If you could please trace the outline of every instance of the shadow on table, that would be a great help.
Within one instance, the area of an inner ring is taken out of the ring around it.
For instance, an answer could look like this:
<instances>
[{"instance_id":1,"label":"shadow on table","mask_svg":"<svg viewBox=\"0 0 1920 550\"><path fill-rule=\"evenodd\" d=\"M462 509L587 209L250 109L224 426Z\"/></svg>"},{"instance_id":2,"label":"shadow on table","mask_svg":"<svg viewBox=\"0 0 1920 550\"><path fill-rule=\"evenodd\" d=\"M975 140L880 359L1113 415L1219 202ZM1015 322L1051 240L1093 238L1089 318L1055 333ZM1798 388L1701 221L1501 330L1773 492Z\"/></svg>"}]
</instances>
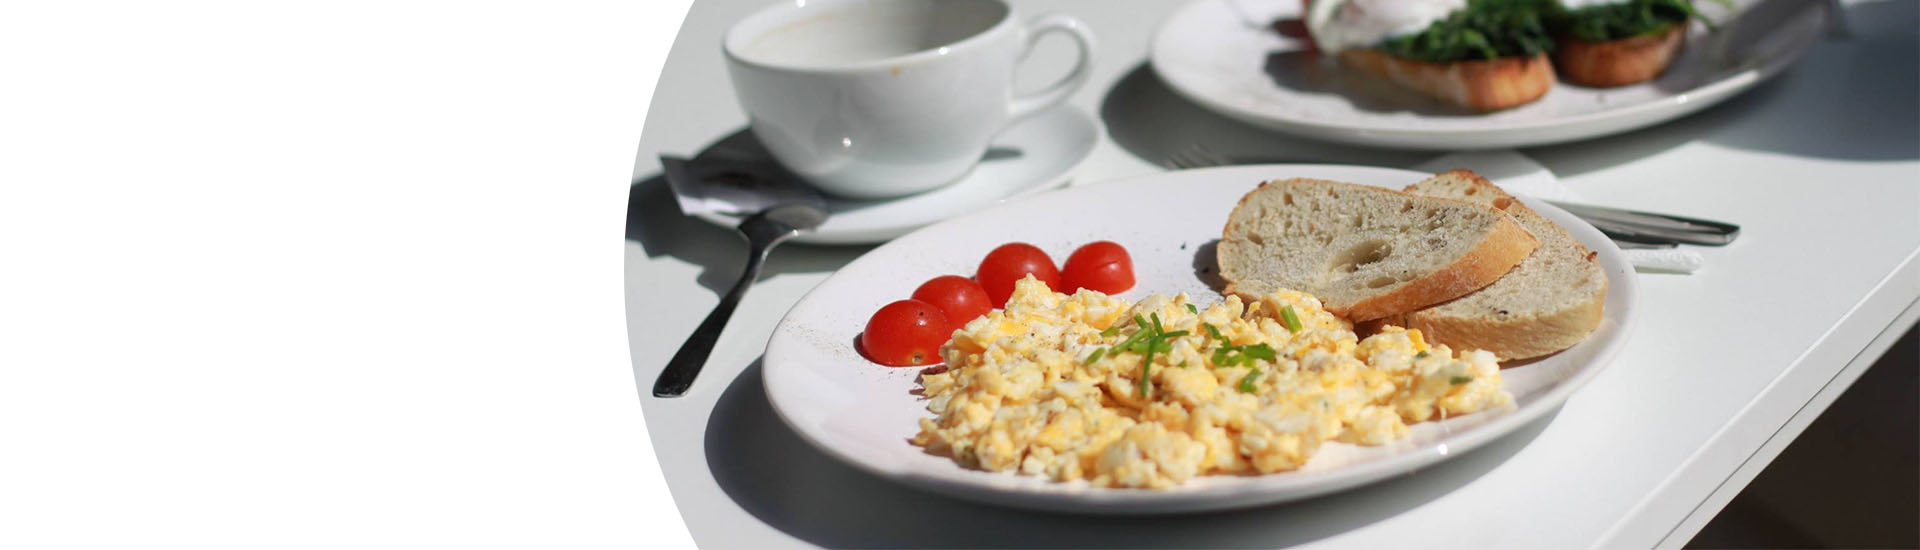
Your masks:
<instances>
[{"instance_id":1,"label":"shadow on table","mask_svg":"<svg viewBox=\"0 0 1920 550\"><path fill-rule=\"evenodd\" d=\"M1263 70L1277 87L1295 91L1342 97L1356 110L1374 113L1404 113L1433 118L1463 118L1479 116L1477 111L1438 100L1409 88L1358 71L1348 70L1330 62L1318 53L1300 50L1282 50L1272 52L1266 57Z\"/></svg>"},{"instance_id":2,"label":"shadow on table","mask_svg":"<svg viewBox=\"0 0 1920 550\"><path fill-rule=\"evenodd\" d=\"M744 238L735 230L685 215L681 212L663 175L655 173L637 175L630 189L625 238L638 244L649 257L671 256L702 267L697 283L717 293L725 292L736 282L746 262L747 248ZM815 273L837 270L867 251L873 246L817 246L788 242L779 246L770 254L758 280L762 281L783 273ZM743 128L723 138L700 152L696 158L771 160L764 148ZM807 254L783 254L783 250L807 248Z\"/></svg>"},{"instance_id":3,"label":"shadow on table","mask_svg":"<svg viewBox=\"0 0 1920 550\"><path fill-rule=\"evenodd\" d=\"M727 495L757 519L796 538L825 547L1022 547L1061 548L1290 546L1338 535L1425 505L1479 477L1517 453L1542 432L1558 411L1486 446L1421 471L1354 490L1301 502L1219 513L1158 516L1086 516L1023 511L983 505L922 492L870 475L834 460L804 441L775 415L765 395L759 360L743 371L719 397L705 432L705 452L714 478Z\"/></svg>"},{"instance_id":4,"label":"shadow on table","mask_svg":"<svg viewBox=\"0 0 1920 550\"><path fill-rule=\"evenodd\" d=\"M1447 153L1443 151L1381 149L1311 140L1257 127L1214 113L1178 95L1158 78L1145 62L1117 82L1103 102L1100 113L1112 140L1125 150L1150 163L1167 167L1170 158L1197 145L1238 162L1278 163L1349 164L1407 168ZM1624 163L1687 143L1740 114L1713 114L1728 110L1724 104L1678 122L1624 134L1551 148L1526 150L1530 156L1538 151L1579 153L1554 158L1554 162L1534 156L1563 177Z\"/></svg>"},{"instance_id":5,"label":"shadow on table","mask_svg":"<svg viewBox=\"0 0 1920 550\"><path fill-rule=\"evenodd\" d=\"M1816 45L1788 71L1775 80L1776 94L1754 98L1762 112L1725 131L1713 133L1707 140L1730 147L1808 157L1861 161L1904 160L1920 159L1920 82L1920 29L1912 23L1920 18L1920 3L1904 0L1850 4L1845 15L1857 35L1849 40L1828 40ZM1789 128L1793 131L1760 131L1764 128Z\"/></svg>"},{"instance_id":6,"label":"shadow on table","mask_svg":"<svg viewBox=\"0 0 1920 550\"><path fill-rule=\"evenodd\" d=\"M1230 158L1250 158L1268 162L1410 166L1437 155L1429 152L1377 150L1298 138L1243 123L1208 110L1179 96L1157 77L1148 63L1142 63L1122 77L1108 92L1101 105L1100 116L1107 127L1109 138L1126 151L1152 164L1167 167L1169 158L1196 144Z\"/></svg>"}]
</instances>

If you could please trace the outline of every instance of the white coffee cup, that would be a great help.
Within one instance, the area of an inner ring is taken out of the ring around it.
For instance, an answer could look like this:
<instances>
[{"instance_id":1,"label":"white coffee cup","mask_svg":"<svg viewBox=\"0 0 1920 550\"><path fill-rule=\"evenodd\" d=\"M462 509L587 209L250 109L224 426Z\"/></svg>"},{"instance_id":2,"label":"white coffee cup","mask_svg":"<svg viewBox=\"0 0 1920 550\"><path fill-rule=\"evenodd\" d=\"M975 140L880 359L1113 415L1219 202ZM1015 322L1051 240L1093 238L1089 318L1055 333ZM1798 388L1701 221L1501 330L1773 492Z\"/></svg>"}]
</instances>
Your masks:
<instances>
[{"instance_id":1,"label":"white coffee cup","mask_svg":"<svg viewBox=\"0 0 1920 550\"><path fill-rule=\"evenodd\" d=\"M783 165L831 194L862 199L896 197L924 191L960 180L979 162L993 136L1013 121L1062 102L1086 81L1095 40L1085 25L1072 17L1054 14L1021 24L1004 0L789 0L746 17L727 31L723 46L736 96L749 117L753 133ZM1014 69L1041 34L1061 31L1076 41L1079 56L1069 75L1037 92L1015 96L1012 87Z\"/></svg>"}]
</instances>

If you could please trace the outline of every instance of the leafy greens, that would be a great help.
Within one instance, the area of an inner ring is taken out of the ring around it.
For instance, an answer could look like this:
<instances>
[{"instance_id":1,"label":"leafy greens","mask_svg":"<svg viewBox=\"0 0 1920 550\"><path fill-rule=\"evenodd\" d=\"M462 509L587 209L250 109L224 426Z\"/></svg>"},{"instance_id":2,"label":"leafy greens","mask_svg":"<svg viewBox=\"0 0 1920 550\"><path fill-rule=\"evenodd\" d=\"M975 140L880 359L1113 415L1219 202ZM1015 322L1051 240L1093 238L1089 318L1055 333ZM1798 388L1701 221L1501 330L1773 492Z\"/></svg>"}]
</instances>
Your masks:
<instances>
[{"instance_id":1,"label":"leafy greens","mask_svg":"<svg viewBox=\"0 0 1920 550\"><path fill-rule=\"evenodd\" d=\"M1493 59L1518 56L1525 57L1552 51L1556 34L1586 42L1608 41L1662 32L1670 26L1701 17L1690 0L1636 0L1566 9L1556 0L1468 0L1466 8L1454 12L1417 33L1387 39L1380 47L1384 52L1397 57L1439 63ZM1729 0L1714 0L1725 4Z\"/></svg>"},{"instance_id":2,"label":"leafy greens","mask_svg":"<svg viewBox=\"0 0 1920 550\"><path fill-rule=\"evenodd\" d=\"M1561 11L1551 18L1550 25L1558 32L1584 42L1601 42L1663 32L1672 25L1684 23L1699 14L1688 0L1631 0L1623 3L1599 5Z\"/></svg>"},{"instance_id":3,"label":"leafy greens","mask_svg":"<svg viewBox=\"0 0 1920 550\"><path fill-rule=\"evenodd\" d=\"M1382 44L1381 49L1387 54L1402 58L1439 63L1479 60L1492 60L1502 57L1521 56L1530 57L1553 49L1553 40L1546 25L1546 20L1556 8L1555 0L1468 0L1466 8L1454 12L1417 33L1390 38Z\"/></svg>"}]
</instances>

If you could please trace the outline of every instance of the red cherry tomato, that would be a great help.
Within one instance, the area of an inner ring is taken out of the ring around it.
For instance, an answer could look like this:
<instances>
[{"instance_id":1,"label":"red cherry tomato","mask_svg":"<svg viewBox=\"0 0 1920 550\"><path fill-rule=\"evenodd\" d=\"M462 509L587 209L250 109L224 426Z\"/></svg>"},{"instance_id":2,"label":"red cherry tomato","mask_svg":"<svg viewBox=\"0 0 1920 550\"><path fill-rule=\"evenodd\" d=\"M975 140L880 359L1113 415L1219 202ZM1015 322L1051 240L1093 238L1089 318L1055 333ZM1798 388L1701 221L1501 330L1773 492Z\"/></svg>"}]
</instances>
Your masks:
<instances>
[{"instance_id":1,"label":"red cherry tomato","mask_svg":"<svg viewBox=\"0 0 1920 550\"><path fill-rule=\"evenodd\" d=\"M975 277L991 299L994 307L1004 307L1018 281L1030 273L1051 289L1061 289L1060 273L1052 260L1042 250L1029 244L1016 242L1003 245L990 252L981 262Z\"/></svg>"},{"instance_id":2,"label":"red cherry tomato","mask_svg":"<svg viewBox=\"0 0 1920 550\"><path fill-rule=\"evenodd\" d=\"M993 309L991 299L981 285L970 279L956 275L945 275L929 280L916 289L912 295L913 299L926 302L940 308L952 326L956 330L978 317L987 313Z\"/></svg>"},{"instance_id":3,"label":"red cherry tomato","mask_svg":"<svg viewBox=\"0 0 1920 550\"><path fill-rule=\"evenodd\" d=\"M945 315L938 307L923 301L909 299L897 301L884 306L871 317L859 339L862 350L870 360L889 366L925 365L940 362L939 348L951 337L952 329Z\"/></svg>"},{"instance_id":4,"label":"red cherry tomato","mask_svg":"<svg viewBox=\"0 0 1920 550\"><path fill-rule=\"evenodd\" d=\"M1135 285L1135 278L1129 253L1120 245L1110 241L1097 241L1083 246L1073 252L1066 261L1061 275L1064 288L1063 292L1074 293L1082 287L1109 294L1124 292Z\"/></svg>"}]
</instances>

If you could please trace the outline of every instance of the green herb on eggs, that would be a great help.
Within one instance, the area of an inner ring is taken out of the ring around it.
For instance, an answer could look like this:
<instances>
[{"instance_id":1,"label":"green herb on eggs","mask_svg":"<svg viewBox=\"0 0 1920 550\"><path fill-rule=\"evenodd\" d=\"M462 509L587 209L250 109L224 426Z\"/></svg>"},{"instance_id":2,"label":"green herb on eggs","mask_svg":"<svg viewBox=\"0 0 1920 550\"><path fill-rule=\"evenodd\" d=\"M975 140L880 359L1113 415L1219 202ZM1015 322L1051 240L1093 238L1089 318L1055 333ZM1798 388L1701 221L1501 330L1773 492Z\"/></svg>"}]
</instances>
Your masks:
<instances>
[{"instance_id":1,"label":"green herb on eggs","mask_svg":"<svg viewBox=\"0 0 1920 550\"><path fill-rule=\"evenodd\" d=\"M1137 385L1139 397L1146 398L1150 392L1149 374L1155 353L1170 353L1172 346L1171 339L1189 335L1187 330L1166 332L1156 312L1150 319L1135 315L1133 319L1137 330L1126 339L1112 347L1110 353L1126 351L1144 354Z\"/></svg>"},{"instance_id":2,"label":"green herb on eggs","mask_svg":"<svg viewBox=\"0 0 1920 550\"><path fill-rule=\"evenodd\" d=\"M1253 385L1254 381L1263 373L1257 369L1253 369L1246 375L1241 378L1237 385L1238 392L1247 393L1252 393L1256 390Z\"/></svg>"}]
</instances>

